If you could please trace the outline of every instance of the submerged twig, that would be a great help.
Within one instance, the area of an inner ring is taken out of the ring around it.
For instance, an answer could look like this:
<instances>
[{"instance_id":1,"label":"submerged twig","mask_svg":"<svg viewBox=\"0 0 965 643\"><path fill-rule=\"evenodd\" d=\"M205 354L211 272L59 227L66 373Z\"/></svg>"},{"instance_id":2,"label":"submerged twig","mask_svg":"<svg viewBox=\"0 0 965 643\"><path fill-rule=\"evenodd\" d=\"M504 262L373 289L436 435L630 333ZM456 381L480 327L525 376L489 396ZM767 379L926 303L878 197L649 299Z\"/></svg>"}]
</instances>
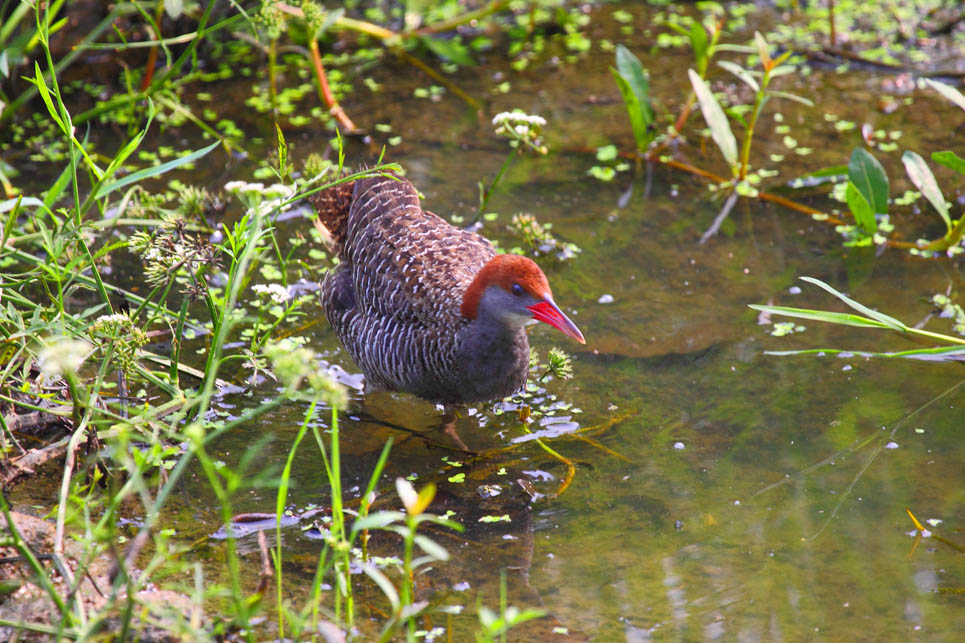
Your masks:
<instances>
[{"instance_id":1,"label":"submerged twig","mask_svg":"<svg viewBox=\"0 0 965 643\"><path fill-rule=\"evenodd\" d=\"M704 233L701 237L698 243L703 244L711 237L717 234L721 226L726 219L737 200L738 194L736 190L731 192L724 204L720 212L714 220L711 225Z\"/></svg>"}]
</instances>

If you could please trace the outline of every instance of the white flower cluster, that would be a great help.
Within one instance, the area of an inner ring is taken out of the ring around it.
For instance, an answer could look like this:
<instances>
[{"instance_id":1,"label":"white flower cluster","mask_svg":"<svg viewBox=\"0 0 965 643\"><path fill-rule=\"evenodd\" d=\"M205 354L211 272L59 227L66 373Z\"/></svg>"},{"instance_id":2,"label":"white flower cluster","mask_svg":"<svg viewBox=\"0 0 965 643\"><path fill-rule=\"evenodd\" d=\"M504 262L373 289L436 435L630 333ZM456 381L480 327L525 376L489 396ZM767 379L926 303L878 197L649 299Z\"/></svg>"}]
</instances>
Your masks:
<instances>
[{"instance_id":1,"label":"white flower cluster","mask_svg":"<svg viewBox=\"0 0 965 643\"><path fill-rule=\"evenodd\" d=\"M531 115L520 112L502 112L493 117L492 124L497 127L505 123L524 124L541 127L546 125L546 121L543 117L536 115Z\"/></svg>"},{"instance_id":2,"label":"white flower cluster","mask_svg":"<svg viewBox=\"0 0 965 643\"><path fill-rule=\"evenodd\" d=\"M225 191L237 195L249 208L256 209L263 215L267 215L280 206L285 201L295 194L295 187L277 183L267 186L262 183L251 183L243 181L230 181L224 185Z\"/></svg>"},{"instance_id":3,"label":"white flower cluster","mask_svg":"<svg viewBox=\"0 0 965 643\"><path fill-rule=\"evenodd\" d=\"M283 286L276 283L266 285L260 284L253 285L252 289L255 293L268 295L273 302L279 304L284 304L289 298L289 291Z\"/></svg>"},{"instance_id":4,"label":"white flower cluster","mask_svg":"<svg viewBox=\"0 0 965 643\"><path fill-rule=\"evenodd\" d=\"M541 154L548 153L540 138L542 128L547 122L542 116L528 114L518 111L512 112L502 112L496 115L492 121L497 135L501 135L511 139L510 145L516 147L521 143Z\"/></svg>"},{"instance_id":5,"label":"white flower cluster","mask_svg":"<svg viewBox=\"0 0 965 643\"><path fill-rule=\"evenodd\" d=\"M40 370L45 377L55 377L67 373L76 373L92 349L92 345L88 341L65 338L60 338L54 340L40 352L38 363Z\"/></svg>"},{"instance_id":6,"label":"white flower cluster","mask_svg":"<svg viewBox=\"0 0 965 643\"><path fill-rule=\"evenodd\" d=\"M120 313L115 313L108 315L103 315L97 318L94 323L95 325L102 324L100 325L116 324L120 325L129 323L132 320L127 315Z\"/></svg>"}]
</instances>

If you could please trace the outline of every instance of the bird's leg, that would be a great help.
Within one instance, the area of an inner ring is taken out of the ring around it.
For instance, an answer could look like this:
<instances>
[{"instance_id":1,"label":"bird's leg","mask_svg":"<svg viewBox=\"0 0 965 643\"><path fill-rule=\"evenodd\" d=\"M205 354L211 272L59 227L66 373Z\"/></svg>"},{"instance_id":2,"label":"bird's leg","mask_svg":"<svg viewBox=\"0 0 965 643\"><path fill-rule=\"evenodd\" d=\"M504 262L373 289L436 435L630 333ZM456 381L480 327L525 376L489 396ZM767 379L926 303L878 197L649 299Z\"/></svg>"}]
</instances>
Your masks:
<instances>
[{"instance_id":1,"label":"bird's leg","mask_svg":"<svg viewBox=\"0 0 965 643\"><path fill-rule=\"evenodd\" d=\"M470 449L461 439L456 430L456 425L459 415L455 407L445 406L441 424L442 431L451 438L458 448L468 453L476 455L476 452Z\"/></svg>"}]
</instances>

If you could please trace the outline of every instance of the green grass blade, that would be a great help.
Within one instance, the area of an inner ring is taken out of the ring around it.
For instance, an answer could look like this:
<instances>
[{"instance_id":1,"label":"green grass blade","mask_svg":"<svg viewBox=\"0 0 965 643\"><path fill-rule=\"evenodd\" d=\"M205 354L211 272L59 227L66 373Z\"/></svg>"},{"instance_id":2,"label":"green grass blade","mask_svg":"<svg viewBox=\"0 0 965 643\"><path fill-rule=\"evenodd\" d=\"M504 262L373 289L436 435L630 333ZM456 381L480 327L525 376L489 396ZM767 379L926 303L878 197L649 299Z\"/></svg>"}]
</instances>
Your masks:
<instances>
[{"instance_id":1,"label":"green grass blade","mask_svg":"<svg viewBox=\"0 0 965 643\"><path fill-rule=\"evenodd\" d=\"M851 355L869 357L915 359L923 361L965 361L965 347L958 346L923 349L914 349L905 351L887 352L854 351L839 349L811 349L780 351L763 351L768 355L781 356L804 355L826 355L833 356L842 355L846 356Z\"/></svg>"},{"instance_id":2,"label":"green grass blade","mask_svg":"<svg viewBox=\"0 0 965 643\"><path fill-rule=\"evenodd\" d=\"M749 308L766 313L817 321L857 327L885 329L892 328L888 325L855 314L776 306L751 304Z\"/></svg>"},{"instance_id":3,"label":"green grass blade","mask_svg":"<svg viewBox=\"0 0 965 643\"><path fill-rule=\"evenodd\" d=\"M823 289L836 297L847 305L870 318L879 322L890 328L903 332L909 331L909 327L899 320L890 316L874 310L852 299L841 293L829 285L817 279L810 277L801 277L802 280L817 286Z\"/></svg>"},{"instance_id":4,"label":"green grass blade","mask_svg":"<svg viewBox=\"0 0 965 643\"><path fill-rule=\"evenodd\" d=\"M221 143L215 142L190 154L167 162L151 168L146 168L133 173L120 179L101 186L94 198L100 198L114 191L132 183L155 177L194 161L204 156Z\"/></svg>"}]
</instances>

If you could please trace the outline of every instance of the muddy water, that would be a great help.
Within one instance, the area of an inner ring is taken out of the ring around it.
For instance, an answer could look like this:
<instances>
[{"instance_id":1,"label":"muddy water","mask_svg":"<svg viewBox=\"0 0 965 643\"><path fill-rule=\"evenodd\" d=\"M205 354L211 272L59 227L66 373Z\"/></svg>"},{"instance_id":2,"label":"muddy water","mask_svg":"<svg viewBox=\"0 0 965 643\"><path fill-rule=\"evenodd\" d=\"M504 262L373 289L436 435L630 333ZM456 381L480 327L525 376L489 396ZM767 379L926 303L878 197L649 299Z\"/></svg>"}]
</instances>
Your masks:
<instances>
[{"instance_id":1,"label":"muddy water","mask_svg":"<svg viewBox=\"0 0 965 643\"><path fill-rule=\"evenodd\" d=\"M701 247L695 243L720 208L722 200L686 174L656 167L649 199L628 171L609 184L588 177L595 147L609 142L629 150L630 130L608 69L612 55L595 51L574 64L555 66L547 59L519 76L493 65L458 73L452 79L475 96L488 97L487 114L515 107L547 117L548 157L518 160L489 204L501 216L483 231L507 248L519 243L505 229L513 213L528 211L582 251L568 262L543 261L557 300L583 330L588 344L577 347L545 326L531 329L531 342L541 351L558 344L574 355L574 380L544 382L535 402L557 399L551 417L529 427L577 467L567 491L552 499L568 469L532 441L515 414L484 405L465 413L456 424L459 435L480 457L468 457L439 429L441 411L407 395L355 395L341 419L344 489L357 496L389 435L396 441L380 490L392 507L391 479L415 474L417 485L432 480L440 485L439 513L451 509L467 533L431 532L454 558L419 577L420 592L441 603L467 606L466 615L436 619L463 640L475 626L474 605L498 603L499 569L508 569L510 603L545 610L551 617L526 627L524 638L550 637L553 627L600 640L696 639L789 640L885 640L916 636L948 641L965 628L960 595L964 570L960 553L930 538L916 545L906 507L922 519L939 519L935 531L954 541L962 513L962 469L960 365L843 358L773 357L763 351L823 347L894 349L910 346L896 337L808 322L805 332L773 338L747 303L841 309L829 297L796 279L814 275L861 301L913 324L929 312L922 299L962 286L957 264L915 260L902 253L845 249L831 227L788 210L741 201L720 236ZM902 133L897 151L877 153L893 178L893 196L904 188L899 154L910 147L924 156L949 146L946 124L963 115L926 92L913 92L915 102L888 115L878 110L877 96L890 90L893 76L815 68L806 78L786 77L780 88L809 95L817 108L773 100L762 118L753 161L780 170L783 180L845 160L860 140L860 123ZM435 213L470 216L477 200L476 183L494 175L509 150L473 112L449 93L437 103L414 97L412 89L429 84L412 69L391 61L374 72L382 91L359 90L344 106L362 128L388 122L403 141L388 150L387 159L402 164ZM257 442L252 472L281 468L306 408L293 403L224 438L214 456L232 464ZM631 45L652 74L654 91L674 111L686 96L686 52L648 51L649 39L602 34ZM171 526L188 539L219 529L218 507L197 475L188 479L171 505ZM317 449L308 437L295 457L290 503L295 511L327 503L327 485ZM321 544L313 530L285 529L287 593L296 600L305 594ZM358 373L317 310L319 322L306 331L327 362ZM716 152L695 138L678 152L689 162L725 174ZM237 499L236 512L273 512L275 491L264 487ZM327 145L328 135L298 129L288 133L298 156ZM938 217L926 212L899 223L916 234L938 232ZM349 162L372 161L375 144L349 140ZM812 153L803 157L787 148L776 128L783 123ZM362 606L385 607L376 590L362 590ZM858 129L839 132L825 113L858 123ZM261 564L254 550L245 559L253 585ZM218 540L211 542L209 572L221 569ZM386 556L396 553L394 542L376 540L373 546ZM477 490L498 484L501 495L483 500ZM836 207L813 192L800 196L822 207ZM490 90L505 77L513 83L505 96ZM625 208L617 203L632 181L636 187ZM306 223L283 222L281 238ZM325 411L315 419L324 429L331 422ZM770 153L787 156L780 164L768 160ZM479 522L487 514L509 520ZM224 405L251 403L228 397Z\"/></svg>"}]
</instances>

